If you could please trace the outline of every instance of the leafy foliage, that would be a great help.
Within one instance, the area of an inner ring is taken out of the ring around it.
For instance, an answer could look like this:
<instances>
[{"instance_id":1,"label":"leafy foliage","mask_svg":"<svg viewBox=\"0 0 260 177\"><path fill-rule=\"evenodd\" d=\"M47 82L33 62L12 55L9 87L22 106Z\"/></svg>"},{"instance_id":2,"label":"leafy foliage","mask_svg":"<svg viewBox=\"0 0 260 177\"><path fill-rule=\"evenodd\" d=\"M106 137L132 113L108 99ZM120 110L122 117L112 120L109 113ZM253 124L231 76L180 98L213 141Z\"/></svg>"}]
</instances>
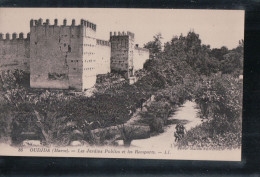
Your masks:
<instances>
[{"instance_id":1,"label":"leafy foliage","mask_svg":"<svg viewBox=\"0 0 260 177\"><path fill-rule=\"evenodd\" d=\"M162 38L163 40L162 35L163 34L159 33L157 34L153 37L154 39L155 40L151 41L144 45L144 49L145 48L149 49L150 53L150 58L153 58L157 56L162 50L162 44L161 40Z\"/></svg>"},{"instance_id":2,"label":"leafy foliage","mask_svg":"<svg viewBox=\"0 0 260 177\"><path fill-rule=\"evenodd\" d=\"M123 140L124 145L125 147L129 147L130 146L133 139L134 139L135 131L138 131L136 130L140 129L140 127L130 126L126 126L123 124L121 125L119 125L117 126L121 136Z\"/></svg>"},{"instance_id":3,"label":"leafy foliage","mask_svg":"<svg viewBox=\"0 0 260 177\"><path fill-rule=\"evenodd\" d=\"M210 46L201 44L200 36L194 32L190 32L185 36L174 36L171 41L164 44L164 51L157 54L157 58L151 59L145 64L145 69L159 76L160 86L157 97L158 101L163 101L174 105L181 105L186 99L190 100L195 99L201 111L201 118L207 118L209 121L189 131L184 139L179 142L179 147L210 148L219 147L223 148L227 147L231 148L236 147L240 147L241 133L242 84L238 77L242 73L243 63L243 51L244 45L243 41L239 41L239 44L237 48L229 50L225 47L218 49L210 49ZM144 118L155 116L156 118L161 119L159 114L161 110L151 106L148 113L143 114ZM162 110L164 106L159 106ZM156 104L161 105L157 101Z\"/></svg>"},{"instance_id":4,"label":"leafy foliage","mask_svg":"<svg viewBox=\"0 0 260 177\"><path fill-rule=\"evenodd\" d=\"M179 147L182 148L189 147L197 149L205 148L212 149L237 148L241 146L241 140L242 120L241 116L242 106L242 82L239 80L229 75L218 75L208 78L204 78L201 82L195 95L196 101L200 108L202 118L208 119L208 121L197 127L189 131L184 139L179 143Z\"/></svg>"}]
</instances>

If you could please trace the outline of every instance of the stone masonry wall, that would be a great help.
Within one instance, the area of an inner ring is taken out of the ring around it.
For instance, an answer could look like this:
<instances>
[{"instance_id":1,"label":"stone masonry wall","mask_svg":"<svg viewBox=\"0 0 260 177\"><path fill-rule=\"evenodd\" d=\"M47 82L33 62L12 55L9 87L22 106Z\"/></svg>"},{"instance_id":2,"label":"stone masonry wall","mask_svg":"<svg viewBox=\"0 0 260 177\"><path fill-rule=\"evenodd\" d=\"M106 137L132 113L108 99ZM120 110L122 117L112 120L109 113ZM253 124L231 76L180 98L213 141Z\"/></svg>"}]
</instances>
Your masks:
<instances>
[{"instance_id":1,"label":"stone masonry wall","mask_svg":"<svg viewBox=\"0 0 260 177\"><path fill-rule=\"evenodd\" d=\"M63 25L58 26L58 20L55 19L54 25L50 25L47 18L46 23L42 24L42 20L35 21L30 21L30 31L31 35L30 42L30 46L31 50L30 55L30 83L31 87L38 88L56 88L63 89L74 88L81 91L82 85L82 55L83 51L82 47L83 39L82 35L83 31L81 25L76 26L73 20L72 25L68 26L66 20L63 21Z\"/></svg>"},{"instance_id":2,"label":"stone masonry wall","mask_svg":"<svg viewBox=\"0 0 260 177\"><path fill-rule=\"evenodd\" d=\"M3 34L0 33L0 71L4 71L9 70L13 71L17 69L22 70L26 72L29 72L30 47L30 36L28 33L26 38L25 39L23 33L20 33L18 37L16 33L12 33L12 38L11 40L10 35L11 34L7 33L4 38Z\"/></svg>"},{"instance_id":3,"label":"stone masonry wall","mask_svg":"<svg viewBox=\"0 0 260 177\"><path fill-rule=\"evenodd\" d=\"M149 59L149 50L144 48L142 48L135 46L134 53L134 58L133 62L134 68L135 71L143 68L144 63Z\"/></svg>"},{"instance_id":4,"label":"stone masonry wall","mask_svg":"<svg viewBox=\"0 0 260 177\"><path fill-rule=\"evenodd\" d=\"M30 53L30 81L31 87L38 88L50 88L67 89L71 88L80 91L94 86L96 79L96 73L89 61L91 57L89 57L90 52L95 57L95 46L96 42L95 37L96 25L92 23L82 19L79 25L75 25L75 20L72 20L72 25L67 25L67 20L63 19L63 25L58 25L58 20L54 19L54 25L50 25L48 18L44 24L41 19L38 20L31 20L30 25L31 36L30 43L31 52ZM91 70L87 69L91 68Z\"/></svg>"},{"instance_id":5,"label":"stone masonry wall","mask_svg":"<svg viewBox=\"0 0 260 177\"><path fill-rule=\"evenodd\" d=\"M92 24L92 23L90 24L95 26L94 27L93 29L92 26L90 26L89 22L84 21L85 25L84 26L83 32L84 30L83 39L83 74L82 76L83 86L82 90L84 91L86 89L90 88L94 86L96 82L96 73L97 75L96 66L96 42L96 25Z\"/></svg>"},{"instance_id":6,"label":"stone masonry wall","mask_svg":"<svg viewBox=\"0 0 260 177\"><path fill-rule=\"evenodd\" d=\"M118 32L118 35L115 31L113 36L111 31L110 35L111 49L111 71L114 71L125 72L126 75L124 76L129 77L129 69L133 68L133 56L134 38L134 34L130 32L124 33L125 32L122 33Z\"/></svg>"},{"instance_id":7,"label":"stone masonry wall","mask_svg":"<svg viewBox=\"0 0 260 177\"><path fill-rule=\"evenodd\" d=\"M111 49L110 42L108 41L101 40L97 39L96 42L97 42L96 45L97 63L96 61L97 70L97 74L106 74L110 72L110 65Z\"/></svg>"},{"instance_id":8,"label":"stone masonry wall","mask_svg":"<svg viewBox=\"0 0 260 177\"><path fill-rule=\"evenodd\" d=\"M128 60L128 76L126 77L132 77L134 74L134 69L135 71L134 64L134 52L135 42L134 33L128 32L127 33L129 37L129 45Z\"/></svg>"},{"instance_id":9,"label":"stone masonry wall","mask_svg":"<svg viewBox=\"0 0 260 177\"><path fill-rule=\"evenodd\" d=\"M73 19L71 24L67 26L67 21L65 18L62 25L58 25L58 20L54 19L54 24L51 26L48 18L44 23L42 19L30 21L30 32L25 40L21 32L18 38L16 33L12 34L12 39L10 39L10 35L6 34L5 40L0 32L0 71L18 69L30 72L30 86L33 88L46 88L67 89L71 88L79 91L83 91L94 86L96 82L96 75L109 73L111 71L121 72L127 78L133 77L135 71L143 68L143 64L149 57L149 50L138 47L134 45L135 40L134 33L128 32L110 33L110 41L96 39L96 24L90 22L82 19L78 26Z\"/></svg>"}]
</instances>

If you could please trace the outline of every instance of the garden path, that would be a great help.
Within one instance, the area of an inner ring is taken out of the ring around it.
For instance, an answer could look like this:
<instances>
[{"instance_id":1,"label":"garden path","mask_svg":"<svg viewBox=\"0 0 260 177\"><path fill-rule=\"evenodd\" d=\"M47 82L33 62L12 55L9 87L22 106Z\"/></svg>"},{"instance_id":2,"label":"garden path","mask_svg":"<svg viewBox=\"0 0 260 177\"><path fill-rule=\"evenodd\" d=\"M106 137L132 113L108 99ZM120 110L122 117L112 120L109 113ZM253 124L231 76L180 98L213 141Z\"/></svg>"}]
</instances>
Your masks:
<instances>
[{"instance_id":1,"label":"garden path","mask_svg":"<svg viewBox=\"0 0 260 177\"><path fill-rule=\"evenodd\" d=\"M142 111L141 110L139 107L132 116L125 124L126 125L136 125L140 123L137 123L140 118L141 120L141 117L140 112L141 112L143 111L147 111L146 106L149 107L154 100L154 97L156 96L152 95L150 99L146 100L143 104L143 107Z\"/></svg>"},{"instance_id":2,"label":"garden path","mask_svg":"<svg viewBox=\"0 0 260 177\"><path fill-rule=\"evenodd\" d=\"M178 108L174 115L173 115L168 119L176 123L170 125L165 128L164 132L156 136L151 137L151 138L135 140L132 141L131 146L134 147L142 148L147 149L159 149L164 148L173 147L174 143L174 133L176 124L180 122L184 123L185 125L186 130L188 130L200 124L201 120L198 116L198 109L196 108L196 104L195 102L187 101L184 105ZM119 145L122 145L123 143L122 141L118 141Z\"/></svg>"}]
</instances>

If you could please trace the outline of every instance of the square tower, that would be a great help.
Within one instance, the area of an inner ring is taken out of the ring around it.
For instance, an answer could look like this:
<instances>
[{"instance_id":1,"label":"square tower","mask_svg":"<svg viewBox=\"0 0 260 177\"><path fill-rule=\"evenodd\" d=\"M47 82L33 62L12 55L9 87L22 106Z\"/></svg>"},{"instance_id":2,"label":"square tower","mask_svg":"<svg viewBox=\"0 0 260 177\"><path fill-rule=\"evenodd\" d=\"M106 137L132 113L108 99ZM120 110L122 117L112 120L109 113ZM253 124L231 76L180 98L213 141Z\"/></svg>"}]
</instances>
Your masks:
<instances>
[{"instance_id":1,"label":"square tower","mask_svg":"<svg viewBox=\"0 0 260 177\"><path fill-rule=\"evenodd\" d=\"M73 19L71 25L67 25L67 20L63 19L63 25L58 25L58 20L54 19L54 24L50 26L48 18L44 24L41 19L30 21L30 63L30 84L32 88L48 88L67 89L71 88L80 91L93 87L96 81L95 62L95 46L96 42L95 37L96 29L96 25L85 20L81 20L80 24L76 25Z\"/></svg>"},{"instance_id":2,"label":"square tower","mask_svg":"<svg viewBox=\"0 0 260 177\"><path fill-rule=\"evenodd\" d=\"M112 34L112 32L110 32L111 52L111 71L115 71L121 73L127 78L128 78L134 75L133 55L134 49L134 33L128 32L127 33L121 32L123 33L120 32Z\"/></svg>"}]
</instances>

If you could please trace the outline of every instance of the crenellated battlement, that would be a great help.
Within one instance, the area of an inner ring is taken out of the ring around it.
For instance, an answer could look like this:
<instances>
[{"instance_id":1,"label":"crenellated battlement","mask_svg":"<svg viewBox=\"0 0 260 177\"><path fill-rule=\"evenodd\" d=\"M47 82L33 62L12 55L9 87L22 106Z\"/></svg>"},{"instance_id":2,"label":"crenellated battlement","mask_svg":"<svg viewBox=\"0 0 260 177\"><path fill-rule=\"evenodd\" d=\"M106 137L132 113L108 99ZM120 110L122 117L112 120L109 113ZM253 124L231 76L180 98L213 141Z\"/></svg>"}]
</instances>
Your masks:
<instances>
[{"instance_id":1,"label":"crenellated battlement","mask_svg":"<svg viewBox=\"0 0 260 177\"><path fill-rule=\"evenodd\" d=\"M96 42L97 45L110 46L110 42L108 41L98 39L96 40L97 44Z\"/></svg>"},{"instance_id":2,"label":"crenellated battlement","mask_svg":"<svg viewBox=\"0 0 260 177\"><path fill-rule=\"evenodd\" d=\"M24 33L21 32L21 34L20 32L18 37L17 34L18 33L12 33L12 38L10 38L10 33L6 33L5 35L2 33L0 33L0 40L6 40L4 41L11 40L25 40L30 39L30 33L27 33L27 37L25 39L24 37Z\"/></svg>"},{"instance_id":3,"label":"crenellated battlement","mask_svg":"<svg viewBox=\"0 0 260 177\"><path fill-rule=\"evenodd\" d=\"M123 32L110 32L110 37L116 36L120 37L121 36L129 36L133 38L134 38L134 33L127 31L126 34L123 30Z\"/></svg>"},{"instance_id":4,"label":"crenellated battlement","mask_svg":"<svg viewBox=\"0 0 260 177\"><path fill-rule=\"evenodd\" d=\"M83 19L81 19L81 25L86 26L84 27L90 28L95 31L96 31L96 24L93 23L85 20Z\"/></svg>"},{"instance_id":5,"label":"crenellated battlement","mask_svg":"<svg viewBox=\"0 0 260 177\"><path fill-rule=\"evenodd\" d=\"M59 25L58 19L54 19L54 23L52 24L50 24L50 20L48 19L45 20L45 22L43 22L43 18L42 20L41 18L37 20L31 19L30 22L30 27L45 26L61 26L59 27L68 26L72 27L79 26L84 26L93 30L96 31L96 29L97 25L93 23L83 19L81 19L79 24L77 25L76 26L76 21L77 20L73 19L72 18L71 25L68 25L67 20L68 19L64 19L62 23L62 25Z\"/></svg>"}]
</instances>

